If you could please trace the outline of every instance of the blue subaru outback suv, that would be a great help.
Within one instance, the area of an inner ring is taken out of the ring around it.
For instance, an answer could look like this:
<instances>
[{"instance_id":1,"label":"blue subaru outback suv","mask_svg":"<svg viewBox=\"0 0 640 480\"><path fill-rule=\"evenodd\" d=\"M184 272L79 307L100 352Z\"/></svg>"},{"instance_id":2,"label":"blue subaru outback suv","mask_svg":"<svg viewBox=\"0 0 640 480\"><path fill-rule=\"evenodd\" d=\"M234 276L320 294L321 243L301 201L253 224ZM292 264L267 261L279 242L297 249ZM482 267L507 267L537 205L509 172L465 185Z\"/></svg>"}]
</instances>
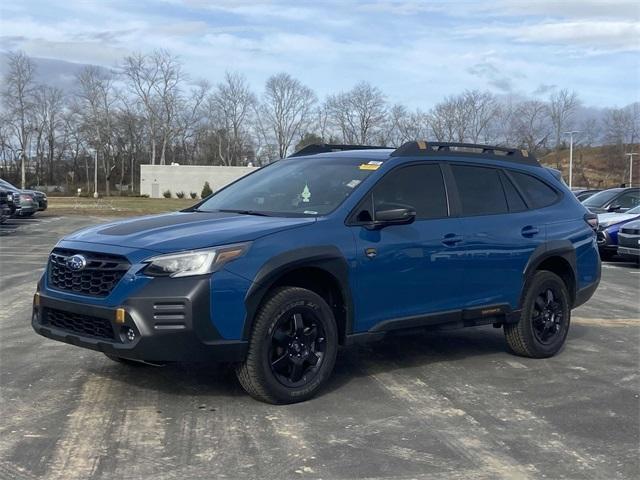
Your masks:
<instances>
[{"instance_id":1,"label":"blue subaru outback suv","mask_svg":"<svg viewBox=\"0 0 640 480\"><path fill-rule=\"evenodd\" d=\"M518 355L538 358L552 356L563 346L569 327L571 310L590 299L600 281L600 267L595 230L598 221L575 198L558 177L523 150L465 144L430 143L409 142L397 149L340 145L311 145L284 160L277 161L231 184L187 210L91 227L69 235L54 247L35 295L32 322L35 331L47 337L102 352L120 362L220 361L234 363L240 383L254 398L273 403L290 403L311 398L330 377L339 345L377 340L394 331L419 328L463 327L491 324L504 329L507 346Z\"/></svg>"}]
</instances>

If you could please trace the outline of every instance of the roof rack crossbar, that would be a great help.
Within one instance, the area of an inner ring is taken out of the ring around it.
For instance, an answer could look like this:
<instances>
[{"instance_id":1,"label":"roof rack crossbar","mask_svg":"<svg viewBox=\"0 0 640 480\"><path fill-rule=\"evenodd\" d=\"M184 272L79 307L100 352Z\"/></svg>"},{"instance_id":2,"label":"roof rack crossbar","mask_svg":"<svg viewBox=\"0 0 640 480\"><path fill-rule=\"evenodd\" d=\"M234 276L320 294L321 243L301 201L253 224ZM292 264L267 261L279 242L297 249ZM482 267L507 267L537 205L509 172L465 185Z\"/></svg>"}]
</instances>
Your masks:
<instances>
[{"instance_id":1,"label":"roof rack crossbar","mask_svg":"<svg viewBox=\"0 0 640 480\"><path fill-rule=\"evenodd\" d=\"M408 156L421 156L436 155L439 153L445 153L448 155L458 155L462 156L477 155L482 157L515 162L533 165L539 165L539 162L528 151L515 148L468 143L441 142L413 141L405 143L391 153L391 156L399 157Z\"/></svg>"},{"instance_id":2,"label":"roof rack crossbar","mask_svg":"<svg viewBox=\"0 0 640 480\"><path fill-rule=\"evenodd\" d=\"M341 151L358 150L384 149L389 147L382 146L360 145L338 144L310 144L290 155L288 158L294 157L311 155L321 153L325 153Z\"/></svg>"}]
</instances>

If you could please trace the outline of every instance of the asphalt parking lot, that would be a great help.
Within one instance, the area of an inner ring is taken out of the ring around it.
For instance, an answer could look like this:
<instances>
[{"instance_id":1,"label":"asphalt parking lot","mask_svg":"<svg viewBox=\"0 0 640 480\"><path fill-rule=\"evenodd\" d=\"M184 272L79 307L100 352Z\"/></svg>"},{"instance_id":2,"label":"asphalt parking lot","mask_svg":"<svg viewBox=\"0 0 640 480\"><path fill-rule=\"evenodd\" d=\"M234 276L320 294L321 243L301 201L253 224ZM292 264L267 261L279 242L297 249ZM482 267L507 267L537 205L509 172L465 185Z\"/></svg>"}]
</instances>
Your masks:
<instances>
[{"instance_id":1,"label":"asphalt parking lot","mask_svg":"<svg viewBox=\"0 0 640 480\"><path fill-rule=\"evenodd\" d=\"M370 346L345 349L339 354L335 374L327 389L312 401L291 406L268 406L246 397L229 368L186 364L161 367L129 367L112 362L101 354L45 339L31 331L30 317L32 294L54 242L68 232L106 219L80 217L56 217L45 214L30 220L13 220L0 228L0 332L1 419L0 424L0 479L116 479L265 478L518 479L597 479L638 478L640 435L640 269L624 262L605 263L601 286L590 303L574 311L567 345L558 356L545 360L526 359L507 354L501 331L490 327L393 337Z\"/></svg>"}]
</instances>

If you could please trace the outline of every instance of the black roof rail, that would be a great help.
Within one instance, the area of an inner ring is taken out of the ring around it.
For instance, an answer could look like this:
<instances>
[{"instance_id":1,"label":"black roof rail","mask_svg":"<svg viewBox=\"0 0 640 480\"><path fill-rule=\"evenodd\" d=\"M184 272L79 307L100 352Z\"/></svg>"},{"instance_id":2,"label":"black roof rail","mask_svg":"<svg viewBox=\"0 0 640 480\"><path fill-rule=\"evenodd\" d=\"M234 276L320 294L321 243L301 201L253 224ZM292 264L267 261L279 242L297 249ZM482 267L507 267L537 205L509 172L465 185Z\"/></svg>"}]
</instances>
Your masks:
<instances>
[{"instance_id":1,"label":"black roof rail","mask_svg":"<svg viewBox=\"0 0 640 480\"><path fill-rule=\"evenodd\" d=\"M400 157L409 156L450 155L463 156L476 155L486 158L508 161L525 164L539 166L538 160L526 150L497 146L467 143L436 142L418 141L411 141L405 143L391 153L391 156Z\"/></svg>"},{"instance_id":2,"label":"black roof rail","mask_svg":"<svg viewBox=\"0 0 640 480\"><path fill-rule=\"evenodd\" d=\"M384 149L389 147L380 146L360 145L338 144L310 144L288 156L288 158L294 157L311 155L321 153L337 152L339 151L358 150Z\"/></svg>"}]
</instances>

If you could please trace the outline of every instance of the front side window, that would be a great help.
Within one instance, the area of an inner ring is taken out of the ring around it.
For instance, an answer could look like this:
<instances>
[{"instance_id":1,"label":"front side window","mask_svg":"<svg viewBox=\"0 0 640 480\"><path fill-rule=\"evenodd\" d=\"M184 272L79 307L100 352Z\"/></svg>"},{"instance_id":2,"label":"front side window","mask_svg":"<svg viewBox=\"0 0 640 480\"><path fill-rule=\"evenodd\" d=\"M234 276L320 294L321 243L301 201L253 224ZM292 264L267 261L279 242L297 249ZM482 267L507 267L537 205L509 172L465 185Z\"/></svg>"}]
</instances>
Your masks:
<instances>
[{"instance_id":1,"label":"front side window","mask_svg":"<svg viewBox=\"0 0 640 480\"><path fill-rule=\"evenodd\" d=\"M413 208L416 212L416 219L429 219L446 217L448 213L447 198L442 173L438 164L425 164L397 168L382 178L372 191L371 196L374 212L384 210L399 208ZM360 220L367 220L361 216Z\"/></svg>"},{"instance_id":2,"label":"front side window","mask_svg":"<svg viewBox=\"0 0 640 480\"><path fill-rule=\"evenodd\" d=\"M467 216L484 215L506 213L508 212L507 202L505 196L499 174L499 170L491 168L460 165L452 165L452 171L455 179L459 197L461 202L462 215Z\"/></svg>"},{"instance_id":3,"label":"front side window","mask_svg":"<svg viewBox=\"0 0 640 480\"><path fill-rule=\"evenodd\" d=\"M295 158L282 160L263 168L216 193L199 206L198 211L238 211L277 216L313 216L326 214L336 209L354 190L366 178L379 167L379 162L350 158Z\"/></svg>"},{"instance_id":4,"label":"front side window","mask_svg":"<svg viewBox=\"0 0 640 480\"><path fill-rule=\"evenodd\" d=\"M613 203L623 209L628 209L633 208L640 204L640 192L629 191L623 194L619 197L613 201Z\"/></svg>"}]
</instances>

